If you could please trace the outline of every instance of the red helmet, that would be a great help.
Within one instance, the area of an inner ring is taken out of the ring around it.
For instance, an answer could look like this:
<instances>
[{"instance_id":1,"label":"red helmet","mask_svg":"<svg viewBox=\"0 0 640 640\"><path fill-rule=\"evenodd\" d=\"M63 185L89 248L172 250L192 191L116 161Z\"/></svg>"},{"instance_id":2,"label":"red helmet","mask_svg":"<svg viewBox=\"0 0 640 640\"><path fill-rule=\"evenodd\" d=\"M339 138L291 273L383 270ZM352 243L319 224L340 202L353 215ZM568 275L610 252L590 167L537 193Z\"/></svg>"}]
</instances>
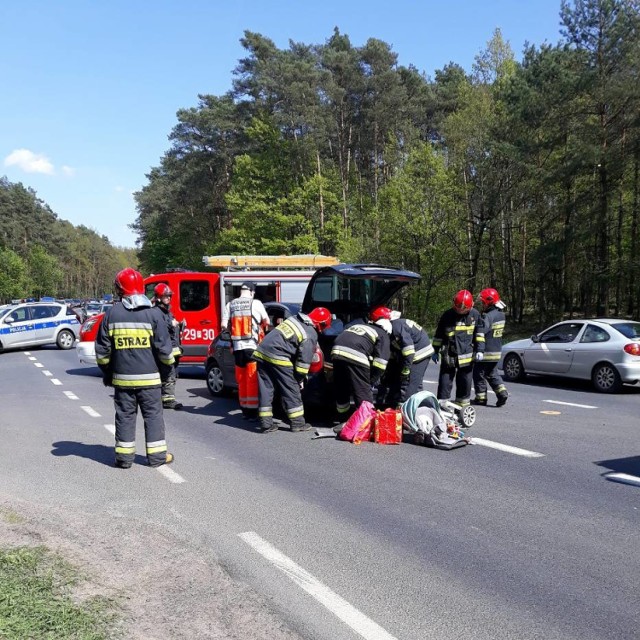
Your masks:
<instances>
[{"instance_id":1,"label":"red helmet","mask_svg":"<svg viewBox=\"0 0 640 640\"><path fill-rule=\"evenodd\" d=\"M482 304L486 307L494 305L500 302L500 298L499 294L496 289L492 288L486 288L480 292L479 296L478 296Z\"/></svg>"},{"instance_id":2,"label":"red helmet","mask_svg":"<svg viewBox=\"0 0 640 640\"><path fill-rule=\"evenodd\" d=\"M383 319L390 320L391 318L391 309L383 306L379 306L372 309L369 314L369 319L373 322Z\"/></svg>"},{"instance_id":3,"label":"red helmet","mask_svg":"<svg viewBox=\"0 0 640 640\"><path fill-rule=\"evenodd\" d=\"M142 276L140 273L132 268L127 268L117 273L114 284L119 293L124 296L129 296L144 293L144 284Z\"/></svg>"},{"instance_id":4,"label":"red helmet","mask_svg":"<svg viewBox=\"0 0 640 640\"><path fill-rule=\"evenodd\" d=\"M173 292L167 284L163 283L158 283L154 288L154 293L156 298L161 298L167 296L172 296Z\"/></svg>"},{"instance_id":5,"label":"red helmet","mask_svg":"<svg viewBox=\"0 0 640 640\"><path fill-rule=\"evenodd\" d=\"M308 316L312 321L317 331L321 332L327 329L331 326L332 316L330 312L327 308L321 307L317 307L309 312Z\"/></svg>"},{"instance_id":6,"label":"red helmet","mask_svg":"<svg viewBox=\"0 0 640 640\"><path fill-rule=\"evenodd\" d=\"M471 292L467 290L461 290L456 293L453 299L453 307L458 313L462 314L466 314L470 311L473 306L473 297Z\"/></svg>"}]
</instances>

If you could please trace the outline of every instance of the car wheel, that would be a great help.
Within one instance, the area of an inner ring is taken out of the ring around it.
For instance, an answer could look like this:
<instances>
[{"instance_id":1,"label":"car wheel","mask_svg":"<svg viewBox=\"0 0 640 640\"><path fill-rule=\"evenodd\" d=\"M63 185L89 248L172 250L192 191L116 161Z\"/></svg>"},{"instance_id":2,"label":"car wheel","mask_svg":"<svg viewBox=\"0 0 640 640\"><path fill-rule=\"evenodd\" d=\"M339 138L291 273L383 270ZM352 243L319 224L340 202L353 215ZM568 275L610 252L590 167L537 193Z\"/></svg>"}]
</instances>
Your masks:
<instances>
[{"instance_id":1,"label":"car wheel","mask_svg":"<svg viewBox=\"0 0 640 640\"><path fill-rule=\"evenodd\" d=\"M65 330L61 330L58 334L56 341L57 347L60 349L67 350L72 348L75 341L75 335L71 331Z\"/></svg>"},{"instance_id":2,"label":"car wheel","mask_svg":"<svg viewBox=\"0 0 640 640\"><path fill-rule=\"evenodd\" d=\"M599 363L594 369L592 373L592 381L593 385L598 392L605 393L614 393L619 391L623 385L619 374L614 365L607 363Z\"/></svg>"},{"instance_id":3,"label":"car wheel","mask_svg":"<svg viewBox=\"0 0 640 640\"><path fill-rule=\"evenodd\" d=\"M223 373L217 362L214 360L207 365L206 374L206 382L209 392L214 396L220 396L224 394L225 390L224 379Z\"/></svg>"},{"instance_id":4,"label":"car wheel","mask_svg":"<svg viewBox=\"0 0 640 640\"><path fill-rule=\"evenodd\" d=\"M462 423L465 428L470 428L475 423L476 417L476 411L474 407L470 406L466 406L459 412L459 416Z\"/></svg>"},{"instance_id":5,"label":"car wheel","mask_svg":"<svg viewBox=\"0 0 640 640\"><path fill-rule=\"evenodd\" d=\"M525 374L524 367L521 358L515 354L511 353L505 357L503 364L504 379L511 382L517 381L523 379Z\"/></svg>"}]
</instances>

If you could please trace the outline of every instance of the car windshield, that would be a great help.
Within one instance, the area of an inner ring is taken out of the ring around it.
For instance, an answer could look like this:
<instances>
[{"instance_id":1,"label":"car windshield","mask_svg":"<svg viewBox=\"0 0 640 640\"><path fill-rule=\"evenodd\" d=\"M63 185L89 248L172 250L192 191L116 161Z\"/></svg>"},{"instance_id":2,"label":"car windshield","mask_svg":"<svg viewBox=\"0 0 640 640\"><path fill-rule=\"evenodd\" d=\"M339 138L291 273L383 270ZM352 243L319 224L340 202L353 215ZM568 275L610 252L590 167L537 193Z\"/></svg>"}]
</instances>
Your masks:
<instances>
[{"instance_id":1,"label":"car windshield","mask_svg":"<svg viewBox=\"0 0 640 640\"><path fill-rule=\"evenodd\" d=\"M93 312L97 313L100 312L101 306L100 304L88 304L86 307L87 312Z\"/></svg>"},{"instance_id":2,"label":"car windshield","mask_svg":"<svg viewBox=\"0 0 640 640\"><path fill-rule=\"evenodd\" d=\"M611 326L615 329L621 333L627 338L634 340L640 339L640 322L634 322L630 321L630 322L612 324Z\"/></svg>"}]
</instances>

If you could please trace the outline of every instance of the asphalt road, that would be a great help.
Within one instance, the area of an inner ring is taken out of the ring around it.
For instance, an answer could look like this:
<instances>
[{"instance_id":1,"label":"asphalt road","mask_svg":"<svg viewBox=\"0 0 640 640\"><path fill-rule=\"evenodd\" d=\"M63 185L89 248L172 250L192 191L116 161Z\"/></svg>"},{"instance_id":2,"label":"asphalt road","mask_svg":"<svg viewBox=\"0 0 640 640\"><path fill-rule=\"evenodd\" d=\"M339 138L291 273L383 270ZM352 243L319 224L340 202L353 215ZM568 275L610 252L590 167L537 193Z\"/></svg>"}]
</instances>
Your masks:
<instances>
[{"instance_id":1,"label":"asphalt road","mask_svg":"<svg viewBox=\"0 0 640 640\"><path fill-rule=\"evenodd\" d=\"M182 368L176 393L186 410L166 412L167 438L177 461L161 473L138 463L129 471L113 469L112 392L102 386L97 368L78 364L75 353L48 348L0 354L2 459L0 478L3 489L18 498L63 505L82 512L141 518L165 528L214 555L233 577L263 594L288 627L313 640L534 639L630 639L639 637L640 603L638 596L640 486L614 481L612 473L640 476L638 425L640 388L629 387L616 397L593 393L586 384L536 380L510 385L511 398L504 408L479 408L477 422L468 433L482 443L451 451L438 451L406 443L400 446L354 445L333 439L312 440L310 432L261 434L241 418L234 399L210 399L201 368ZM435 391L436 368L429 365L426 387ZM141 429L138 433L138 453L145 452Z\"/></svg>"}]
</instances>

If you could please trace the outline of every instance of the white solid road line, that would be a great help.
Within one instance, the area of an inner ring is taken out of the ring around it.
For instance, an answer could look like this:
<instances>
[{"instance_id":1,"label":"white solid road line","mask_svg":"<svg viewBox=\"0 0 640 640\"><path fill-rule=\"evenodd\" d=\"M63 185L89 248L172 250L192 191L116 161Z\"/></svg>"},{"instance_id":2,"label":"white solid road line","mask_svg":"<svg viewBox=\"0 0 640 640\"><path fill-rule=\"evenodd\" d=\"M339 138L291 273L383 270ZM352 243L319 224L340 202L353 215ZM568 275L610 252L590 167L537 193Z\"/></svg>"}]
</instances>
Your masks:
<instances>
[{"instance_id":1,"label":"white solid road line","mask_svg":"<svg viewBox=\"0 0 640 640\"><path fill-rule=\"evenodd\" d=\"M67 390L63 391L63 392L65 396L72 400L77 400L79 399L77 395L76 395L71 391L65 391Z\"/></svg>"},{"instance_id":2,"label":"white solid road line","mask_svg":"<svg viewBox=\"0 0 640 640\"><path fill-rule=\"evenodd\" d=\"M51 378L51 382L55 385L59 386L63 384L61 381L55 378Z\"/></svg>"},{"instance_id":3,"label":"white solid road line","mask_svg":"<svg viewBox=\"0 0 640 640\"><path fill-rule=\"evenodd\" d=\"M362 637L368 640L397 640L392 635L354 607L277 549L254 532L245 532L237 535L288 577Z\"/></svg>"},{"instance_id":4,"label":"white solid road line","mask_svg":"<svg viewBox=\"0 0 640 640\"><path fill-rule=\"evenodd\" d=\"M81 406L81 410L82 408L89 416L94 417L101 417L101 415L90 406Z\"/></svg>"},{"instance_id":5,"label":"white solid road line","mask_svg":"<svg viewBox=\"0 0 640 640\"><path fill-rule=\"evenodd\" d=\"M472 437L471 438L471 444L483 446L526 457L534 458L543 457L546 455L538 452L531 451L508 445L506 445L481 438Z\"/></svg>"},{"instance_id":6,"label":"white solid road line","mask_svg":"<svg viewBox=\"0 0 640 640\"><path fill-rule=\"evenodd\" d=\"M580 408L589 409L598 409L598 407L596 406L581 404L561 401L551 400L543 400L543 402L567 406L571 406Z\"/></svg>"},{"instance_id":7,"label":"white solid road line","mask_svg":"<svg viewBox=\"0 0 640 640\"><path fill-rule=\"evenodd\" d=\"M623 473L609 473L604 475L605 478L612 481L636 486L640 486L640 477L635 476Z\"/></svg>"}]
</instances>

